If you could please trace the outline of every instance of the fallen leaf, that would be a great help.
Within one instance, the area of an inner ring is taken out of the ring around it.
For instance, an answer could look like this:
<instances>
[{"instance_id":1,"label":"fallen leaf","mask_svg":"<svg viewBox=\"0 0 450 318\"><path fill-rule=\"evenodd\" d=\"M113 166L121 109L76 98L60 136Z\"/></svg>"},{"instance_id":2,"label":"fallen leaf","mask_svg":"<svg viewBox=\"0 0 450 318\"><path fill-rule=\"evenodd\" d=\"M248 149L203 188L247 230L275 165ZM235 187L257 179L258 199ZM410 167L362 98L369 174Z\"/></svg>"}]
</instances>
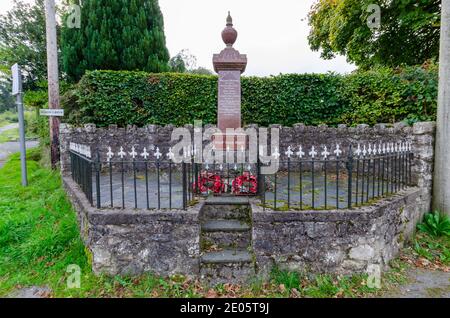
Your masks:
<instances>
[{"instance_id":1,"label":"fallen leaf","mask_svg":"<svg viewBox=\"0 0 450 318\"><path fill-rule=\"evenodd\" d=\"M295 288L294 287L291 291L291 297L296 298L300 298L301 296L300 292Z\"/></svg>"},{"instance_id":2,"label":"fallen leaf","mask_svg":"<svg viewBox=\"0 0 450 318\"><path fill-rule=\"evenodd\" d=\"M216 291L212 289L209 289L211 290L207 290L209 291L207 292L205 297L208 298L218 298L218 295Z\"/></svg>"}]
</instances>

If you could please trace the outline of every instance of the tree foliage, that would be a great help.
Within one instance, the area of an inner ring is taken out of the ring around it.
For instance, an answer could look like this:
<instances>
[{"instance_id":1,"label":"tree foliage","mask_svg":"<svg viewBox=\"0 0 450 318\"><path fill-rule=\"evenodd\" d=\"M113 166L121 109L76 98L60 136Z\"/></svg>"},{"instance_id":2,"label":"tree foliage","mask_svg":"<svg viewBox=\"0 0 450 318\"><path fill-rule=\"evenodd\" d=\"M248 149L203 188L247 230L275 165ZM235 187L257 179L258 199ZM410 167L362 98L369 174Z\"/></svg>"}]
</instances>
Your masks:
<instances>
[{"instance_id":1,"label":"tree foliage","mask_svg":"<svg viewBox=\"0 0 450 318\"><path fill-rule=\"evenodd\" d=\"M336 54L345 55L349 61L364 69L367 69L376 65L395 67L401 65L418 65L429 59L437 59L439 54L440 14L440 0L403 0L399 1L369 0L318 0L309 13L309 23L311 27L309 38L310 47L314 50L321 50L321 56L325 59L332 59ZM368 9L370 4L379 4L381 11L380 27L376 29L369 28L367 21L373 12Z\"/></svg>"},{"instance_id":2,"label":"tree foliage","mask_svg":"<svg viewBox=\"0 0 450 318\"><path fill-rule=\"evenodd\" d=\"M178 53L170 59L169 64L171 72L180 73L188 73L202 75L213 75L213 72L206 68L202 67L197 67L197 58L186 49L183 49Z\"/></svg>"},{"instance_id":3,"label":"tree foliage","mask_svg":"<svg viewBox=\"0 0 450 318\"><path fill-rule=\"evenodd\" d=\"M18 63L23 68L24 82L24 88L33 88L36 83L40 80L45 80L47 75L45 17L44 0L36 0L34 4L29 4L19 0L14 0L14 5L12 9L5 14L0 16L0 67L3 72L8 73L13 64Z\"/></svg>"},{"instance_id":4,"label":"tree foliage","mask_svg":"<svg viewBox=\"0 0 450 318\"><path fill-rule=\"evenodd\" d=\"M11 86L9 82L4 79L0 78L0 113L11 109L14 108L14 102L13 97L12 97L10 92L11 90Z\"/></svg>"},{"instance_id":5,"label":"tree foliage","mask_svg":"<svg viewBox=\"0 0 450 318\"><path fill-rule=\"evenodd\" d=\"M63 67L69 79L78 80L88 70L102 69L115 70L139 70L151 72L160 72L168 70L169 55L165 41L163 17L157 0L75 0L76 4L81 5L81 28L70 28L64 23L62 33L62 45Z\"/></svg>"}]
</instances>

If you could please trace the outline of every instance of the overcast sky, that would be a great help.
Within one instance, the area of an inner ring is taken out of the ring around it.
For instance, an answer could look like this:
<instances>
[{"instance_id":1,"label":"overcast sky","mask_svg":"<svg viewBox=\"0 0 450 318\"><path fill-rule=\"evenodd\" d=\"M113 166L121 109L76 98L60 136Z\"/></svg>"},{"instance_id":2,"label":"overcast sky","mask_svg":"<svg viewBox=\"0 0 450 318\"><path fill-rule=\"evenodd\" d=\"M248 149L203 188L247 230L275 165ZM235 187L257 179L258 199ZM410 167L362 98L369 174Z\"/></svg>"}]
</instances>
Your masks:
<instances>
[{"instance_id":1,"label":"overcast sky","mask_svg":"<svg viewBox=\"0 0 450 318\"><path fill-rule=\"evenodd\" d=\"M239 34L237 41L234 47L242 53L248 55L248 65L245 75L255 75L259 76L276 75L280 73L321 73L329 71L344 73L352 71L355 67L348 64L343 56L330 61L320 60L320 53L310 51L307 39L309 28L307 22L307 15L311 6L315 0L217 0L159 0L160 6L164 16L167 46L172 56L184 49L188 49L197 59L197 65L212 69L212 55L221 51L224 47L220 34L225 25L228 10L230 10L234 21L234 25ZM1 0L0 12L3 13L12 7L12 0Z\"/></svg>"}]
</instances>

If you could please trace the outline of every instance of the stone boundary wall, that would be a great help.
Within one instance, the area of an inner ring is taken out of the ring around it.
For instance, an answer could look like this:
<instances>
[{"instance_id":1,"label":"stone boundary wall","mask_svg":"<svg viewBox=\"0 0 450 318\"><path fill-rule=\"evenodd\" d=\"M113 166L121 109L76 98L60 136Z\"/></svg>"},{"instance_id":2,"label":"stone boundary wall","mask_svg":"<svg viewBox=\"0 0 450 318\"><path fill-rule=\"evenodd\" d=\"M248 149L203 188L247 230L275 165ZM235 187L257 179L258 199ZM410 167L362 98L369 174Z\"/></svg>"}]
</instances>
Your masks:
<instances>
[{"instance_id":1,"label":"stone boundary wall","mask_svg":"<svg viewBox=\"0 0 450 318\"><path fill-rule=\"evenodd\" d=\"M415 230L416 225L422 218L424 213L428 212L428 197L424 197L422 191L417 188L410 188L390 198L379 202L374 205L350 210L286 212L263 211L262 207L252 203L253 219L253 247L259 274L266 276L275 264L281 268L297 271L309 271L314 272L347 274L367 271L370 265L379 265L381 270L386 268L387 263L397 256L399 251L412 236Z\"/></svg>"},{"instance_id":2,"label":"stone boundary wall","mask_svg":"<svg viewBox=\"0 0 450 318\"><path fill-rule=\"evenodd\" d=\"M409 127L399 124L391 126L377 125L372 128L362 124L354 128L341 126L334 128L324 126L312 127L299 124L292 127L280 127L281 154L289 146L297 148L302 145L305 150L312 146L321 147L326 145L330 148L339 143L344 150L349 144L360 144L407 141L412 143L414 161L412 169L415 186L370 206L349 210L327 211L288 211L284 212L263 210L256 202L252 202L252 242L258 274L266 274L274 264L293 270L308 269L315 272L329 272L340 273L363 272L371 265L384 266L397 255L399 250L411 236L424 213L429 212L431 203L435 124L431 122L422 122ZM116 154L122 145L127 152L134 146L138 152L155 144L165 153L172 144L170 140L173 126L121 127L97 128L91 124L83 128L76 128L62 124L61 129L61 147L63 183L77 212L82 236L86 245L92 253L93 269L96 273L104 272L110 274L138 274L144 272L151 272L164 276L179 274L194 276L199 273L200 243L200 228L199 213L203 206L202 202L186 211L177 210L152 211L128 209L94 209L70 177L70 164L68 152L70 142L89 145L93 154L99 149L103 160L109 146Z\"/></svg>"},{"instance_id":3,"label":"stone boundary wall","mask_svg":"<svg viewBox=\"0 0 450 318\"><path fill-rule=\"evenodd\" d=\"M252 252L254 256L257 276L267 277L274 264L283 269L321 273L348 274L368 271L371 265L379 265L381 270L385 269L389 261L396 257L399 251L412 236L417 224L428 210L429 198L420 188L414 187L402 191L395 195L369 206L346 210L316 211L280 211L263 210L256 200L250 200L252 237ZM105 209L99 210L92 208L74 181L69 177L63 177L63 183L77 212L83 240L92 255L92 266L95 273L134 275L150 272L163 276L181 274L191 277L200 277L200 262L201 212L205 202L201 202L185 211L180 210L160 211Z\"/></svg>"},{"instance_id":4,"label":"stone boundary wall","mask_svg":"<svg viewBox=\"0 0 450 318\"><path fill-rule=\"evenodd\" d=\"M85 244L92 254L92 268L95 273L134 275L150 272L163 276L168 276L176 274L183 274L187 276L195 276L199 271L199 257L200 249L199 245L200 227L198 217L202 204L198 205L187 210L154 211L127 209L94 209L90 204L75 182L69 177L63 177L63 184L77 213L81 236Z\"/></svg>"},{"instance_id":5,"label":"stone boundary wall","mask_svg":"<svg viewBox=\"0 0 450 318\"><path fill-rule=\"evenodd\" d=\"M297 150L300 145L305 150L310 150L312 145L319 149L326 145L330 150L335 148L336 144L341 145L345 157L348 145L377 144L381 142L411 142L413 151L415 155L412 168L412 177L414 184L430 194L432 189L432 179L434 152L435 122L422 122L416 123L411 127L401 122L393 125L383 124L378 124L373 127L366 125L359 125L355 127L348 127L341 125L335 128L324 125L316 126L306 126L302 124L297 124L292 127L286 127L278 125L272 125L268 128L280 128L280 147L281 161L286 159L285 151L289 145ZM94 124L89 124L82 127L75 127L65 124L61 124L60 132L61 162L61 170L64 176L70 174L70 167L69 146L71 142L90 146L92 154L95 155L98 149L102 161L106 161L106 155L109 146L116 155L122 146L126 152L131 151L131 147L135 146L137 152L141 152L144 147L158 146L161 152L165 153L177 142L171 142L171 134L175 127L171 125L163 126L151 125L141 128L134 126L129 126L125 128L119 128L115 125L105 128L97 128ZM258 125L248 125L244 128L258 128ZM185 125L189 129L193 134L193 125ZM213 125L208 125L203 128L216 127Z\"/></svg>"}]
</instances>

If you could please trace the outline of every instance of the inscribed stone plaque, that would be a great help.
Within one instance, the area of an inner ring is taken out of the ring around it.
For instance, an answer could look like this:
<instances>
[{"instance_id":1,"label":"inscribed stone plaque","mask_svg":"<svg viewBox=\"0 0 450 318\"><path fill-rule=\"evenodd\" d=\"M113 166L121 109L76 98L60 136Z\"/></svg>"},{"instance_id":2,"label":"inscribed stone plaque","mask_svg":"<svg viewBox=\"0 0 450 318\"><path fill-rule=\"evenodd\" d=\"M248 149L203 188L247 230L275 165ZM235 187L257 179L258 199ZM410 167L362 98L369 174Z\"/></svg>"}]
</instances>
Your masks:
<instances>
[{"instance_id":1,"label":"inscribed stone plaque","mask_svg":"<svg viewBox=\"0 0 450 318\"><path fill-rule=\"evenodd\" d=\"M218 127L224 134L227 128L241 128L241 93L240 76L241 72L238 70L223 70L219 72L219 81L218 88L219 92L218 101Z\"/></svg>"}]
</instances>

